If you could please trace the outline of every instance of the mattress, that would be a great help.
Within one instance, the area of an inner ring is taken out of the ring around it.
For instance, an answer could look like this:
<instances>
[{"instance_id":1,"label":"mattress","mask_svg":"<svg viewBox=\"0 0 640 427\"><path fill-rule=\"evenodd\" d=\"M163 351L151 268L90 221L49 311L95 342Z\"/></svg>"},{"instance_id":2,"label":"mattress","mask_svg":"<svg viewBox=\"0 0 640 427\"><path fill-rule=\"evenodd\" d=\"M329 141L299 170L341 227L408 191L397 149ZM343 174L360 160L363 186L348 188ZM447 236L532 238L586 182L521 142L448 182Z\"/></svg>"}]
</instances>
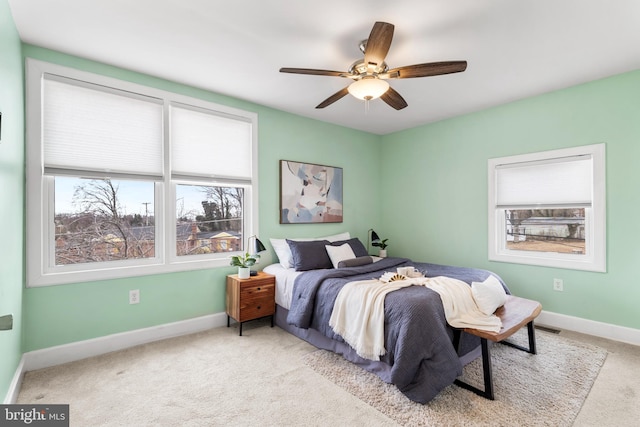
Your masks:
<instances>
[{"instance_id":1,"label":"mattress","mask_svg":"<svg viewBox=\"0 0 640 427\"><path fill-rule=\"evenodd\" d=\"M275 263L267 266L263 269L264 272L275 276L276 280L276 285L275 298L276 304L288 310L290 309L293 295L293 290L295 279L304 271L297 271L293 268L285 268L279 263ZM374 262L381 260L382 258L371 256Z\"/></svg>"},{"instance_id":2,"label":"mattress","mask_svg":"<svg viewBox=\"0 0 640 427\"><path fill-rule=\"evenodd\" d=\"M290 309L293 294L293 290L295 279L303 272L290 268L285 268L279 262L268 266L263 269L264 272L275 276L276 280L275 300L276 304L287 309Z\"/></svg>"}]
</instances>

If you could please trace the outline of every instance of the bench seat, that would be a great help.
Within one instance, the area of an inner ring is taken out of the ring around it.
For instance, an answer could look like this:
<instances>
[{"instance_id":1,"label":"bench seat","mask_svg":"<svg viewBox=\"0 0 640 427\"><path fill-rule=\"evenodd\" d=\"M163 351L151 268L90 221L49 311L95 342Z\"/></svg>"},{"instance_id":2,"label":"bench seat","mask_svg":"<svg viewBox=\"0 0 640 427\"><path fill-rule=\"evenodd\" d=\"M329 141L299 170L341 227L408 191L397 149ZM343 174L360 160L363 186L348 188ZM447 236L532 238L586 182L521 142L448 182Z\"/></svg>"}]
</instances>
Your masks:
<instances>
[{"instance_id":1,"label":"bench seat","mask_svg":"<svg viewBox=\"0 0 640 427\"><path fill-rule=\"evenodd\" d=\"M488 399L494 400L490 346L489 341L501 343L532 354L536 354L534 319L540 314L542 307L539 302L514 296L508 294L505 304L497 309L494 314L502 320L502 326L499 332L491 332L468 328L454 330L454 347L458 348L460 341L460 335L462 331L481 338L482 359L484 380L484 391L457 378L453 383ZM505 340L526 325L527 326L529 347L520 346Z\"/></svg>"}]
</instances>

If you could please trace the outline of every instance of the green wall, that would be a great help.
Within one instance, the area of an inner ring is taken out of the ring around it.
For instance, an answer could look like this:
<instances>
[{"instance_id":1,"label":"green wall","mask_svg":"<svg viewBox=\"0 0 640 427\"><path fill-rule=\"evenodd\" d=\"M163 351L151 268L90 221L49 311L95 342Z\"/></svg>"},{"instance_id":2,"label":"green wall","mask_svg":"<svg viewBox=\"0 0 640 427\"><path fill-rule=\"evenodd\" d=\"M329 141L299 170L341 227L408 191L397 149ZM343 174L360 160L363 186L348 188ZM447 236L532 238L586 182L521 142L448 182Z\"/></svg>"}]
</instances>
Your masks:
<instances>
[{"instance_id":1,"label":"green wall","mask_svg":"<svg viewBox=\"0 0 640 427\"><path fill-rule=\"evenodd\" d=\"M390 256L406 256L416 260L491 269L501 275L516 294L540 300L547 311L640 329L635 307L640 295L633 268L640 252L633 235L635 214L640 204L636 183L640 181L640 169L634 165L640 150L640 72L633 72L382 137L315 121L195 88L20 43L6 0L0 0L0 109L3 113L0 153L0 224L11 224L3 229L4 245L0 246L0 314L14 313L14 331L0 332L0 397L5 394L23 352L191 318L224 311L224 276L234 271L231 267L133 278L24 289L24 161L23 74L22 55L167 90L259 113L259 192L260 204L259 237L267 244L270 237L313 236L349 231L366 242L368 228L375 228L381 236L390 238ZM597 143L607 143L607 273L595 273L493 262L487 260L487 158ZM280 225L278 219L278 160L296 160L344 167L345 222L341 224ZM128 305L128 290L141 289L141 304ZM552 292L552 278L564 279L564 292ZM276 259L268 243L269 252L262 258L262 267Z\"/></svg>"},{"instance_id":2,"label":"green wall","mask_svg":"<svg viewBox=\"0 0 640 427\"><path fill-rule=\"evenodd\" d=\"M2 243L0 247L0 316L13 313L14 319L13 331L0 331L0 403L3 401L22 355L21 343L22 321L22 294L24 278L23 222L24 212L24 148L23 144L24 136L23 113L24 108L23 85L23 71L20 40L6 0L0 0L0 111L2 115L2 125L0 139L0 223L2 227Z\"/></svg>"},{"instance_id":3,"label":"green wall","mask_svg":"<svg viewBox=\"0 0 640 427\"><path fill-rule=\"evenodd\" d=\"M23 45L24 56L105 75L259 113L259 237L270 250L261 259L261 267L276 259L268 242L270 237L327 235L348 231L366 241L367 229L379 223L378 194L378 175L367 165L379 163L379 151L380 137L366 133L311 120L202 90L28 45ZM232 267L95 282L25 289L24 352L48 347L225 311L225 275L235 272ZM279 159L297 160L344 167L344 190L345 204L343 224L279 225ZM140 289L141 303L137 305L128 305L128 293L129 289Z\"/></svg>"},{"instance_id":4,"label":"green wall","mask_svg":"<svg viewBox=\"0 0 640 427\"><path fill-rule=\"evenodd\" d=\"M389 254L439 263L478 267L492 270L501 275L515 294L539 300L547 311L633 328L640 328L638 309L640 290L636 267L640 254L635 225L640 206L640 168L636 165L640 155L640 71L636 71L401 132L383 136L382 155L387 166L383 175L383 197L385 201L382 216L385 237L390 237ZM489 158L591 144L606 142L607 193L607 273L596 273L488 261L487 162ZM553 277L564 280L564 292L552 291Z\"/></svg>"}]
</instances>

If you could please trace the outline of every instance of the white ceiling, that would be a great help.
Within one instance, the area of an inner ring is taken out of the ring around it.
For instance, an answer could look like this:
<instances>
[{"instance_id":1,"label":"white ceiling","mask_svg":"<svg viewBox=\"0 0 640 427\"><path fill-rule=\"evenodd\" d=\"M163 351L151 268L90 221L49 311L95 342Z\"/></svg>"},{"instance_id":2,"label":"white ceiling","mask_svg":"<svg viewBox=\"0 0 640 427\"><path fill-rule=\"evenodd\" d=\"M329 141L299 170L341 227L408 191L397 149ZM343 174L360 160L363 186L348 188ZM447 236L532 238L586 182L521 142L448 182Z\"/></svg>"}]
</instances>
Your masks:
<instances>
[{"instance_id":1,"label":"white ceiling","mask_svg":"<svg viewBox=\"0 0 640 427\"><path fill-rule=\"evenodd\" d=\"M24 42L186 84L304 116L378 134L385 134L640 68L640 0L315 0L9 0L16 26ZM363 102L348 95L325 109L317 110L316 105L351 82L342 78L278 73L280 67L314 68L344 71L361 56L357 43L367 38L375 20L395 24L394 38L386 61L390 68L433 61L468 60L466 72L442 76L388 81L408 101L408 107L397 112L380 100L372 101L367 112Z\"/></svg>"}]
</instances>

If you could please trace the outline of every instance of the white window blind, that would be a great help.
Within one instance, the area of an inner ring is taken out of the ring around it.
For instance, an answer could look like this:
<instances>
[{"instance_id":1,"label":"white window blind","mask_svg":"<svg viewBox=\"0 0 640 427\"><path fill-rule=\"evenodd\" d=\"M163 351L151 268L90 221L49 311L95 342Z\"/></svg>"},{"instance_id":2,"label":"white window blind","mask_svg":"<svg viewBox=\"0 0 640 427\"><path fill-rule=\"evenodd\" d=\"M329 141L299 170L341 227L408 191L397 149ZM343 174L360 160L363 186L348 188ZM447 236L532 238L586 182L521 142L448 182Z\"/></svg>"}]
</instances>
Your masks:
<instances>
[{"instance_id":1,"label":"white window blind","mask_svg":"<svg viewBox=\"0 0 640 427\"><path fill-rule=\"evenodd\" d=\"M100 86L77 83L73 80L65 81L61 78L45 75L43 86L43 120L42 127L44 162L45 171L52 170L91 171L106 174L119 173L161 177L163 173L162 146L162 132L163 108L162 101L151 97L145 97L115 90L103 90Z\"/></svg>"},{"instance_id":2,"label":"white window blind","mask_svg":"<svg viewBox=\"0 0 640 427\"><path fill-rule=\"evenodd\" d=\"M497 198L496 203L498 208L517 207L556 206L591 206L592 202L593 182L593 164L591 155L586 155L540 161L497 165L496 170Z\"/></svg>"},{"instance_id":3,"label":"white window blind","mask_svg":"<svg viewBox=\"0 0 640 427\"><path fill-rule=\"evenodd\" d=\"M240 118L233 118L219 115L202 110L198 110L172 105L170 114L172 149L172 177L191 176L199 176L217 178L226 178L250 182L252 175L252 127L251 123Z\"/></svg>"}]
</instances>

